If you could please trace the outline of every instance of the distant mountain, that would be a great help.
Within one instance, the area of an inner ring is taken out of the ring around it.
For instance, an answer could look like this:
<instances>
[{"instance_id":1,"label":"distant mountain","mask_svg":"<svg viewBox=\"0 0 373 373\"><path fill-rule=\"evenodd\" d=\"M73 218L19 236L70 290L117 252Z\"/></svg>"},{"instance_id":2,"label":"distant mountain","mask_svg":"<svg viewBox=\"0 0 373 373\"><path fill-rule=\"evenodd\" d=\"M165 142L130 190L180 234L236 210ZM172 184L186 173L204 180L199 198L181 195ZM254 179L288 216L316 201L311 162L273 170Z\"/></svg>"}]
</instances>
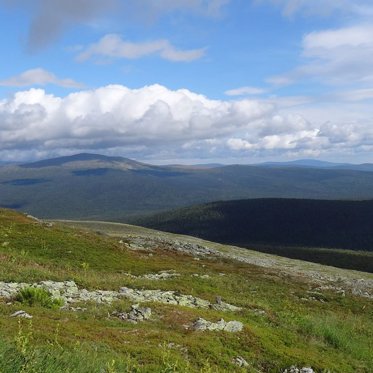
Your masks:
<instances>
[{"instance_id":1,"label":"distant mountain","mask_svg":"<svg viewBox=\"0 0 373 373\"><path fill-rule=\"evenodd\" d=\"M0 206L23 210L40 217L57 218L69 218L123 221L129 217L154 213L211 201L253 198L301 198L324 199L373 199L373 172L365 172L347 169L303 167L271 167L234 165L210 168L187 166L155 166L119 157L110 157L92 154L79 154L74 156L58 158L20 165L9 165L0 167Z\"/></svg>"},{"instance_id":2,"label":"distant mountain","mask_svg":"<svg viewBox=\"0 0 373 373\"><path fill-rule=\"evenodd\" d=\"M80 168L85 166L90 168L95 167L102 167L121 168L124 166L128 168L141 168L144 166L142 163L131 160L126 158L120 157L111 157L97 154L81 153L79 154L49 159L39 161L20 165L21 168L34 168L57 167L57 166L64 167L74 167Z\"/></svg>"},{"instance_id":3,"label":"distant mountain","mask_svg":"<svg viewBox=\"0 0 373 373\"><path fill-rule=\"evenodd\" d=\"M166 212L133 221L135 223L146 227L173 233L184 234L218 242L251 248L256 248L262 251L332 265L337 265L338 253L329 254L313 248L325 248L373 251L373 200L363 201L300 200L296 199L252 199L209 203ZM343 263L342 267L360 269L373 272L373 261L369 263Z\"/></svg>"},{"instance_id":4,"label":"distant mountain","mask_svg":"<svg viewBox=\"0 0 373 373\"><path fill-rule=\"evenodd\" d=\"M336 163L330 162L311 159L299 159L301 160L297 160L285 162L266 162L257 164L258 166L269 167L304 167L325 168L329 168L338 166L342 165L346 165L341 163Z\"/></svg>"},{"instance_id":5,"label":"distant mountain","mask_svg":"<svg viewBox=\"0 0 373 373\"><path fill-rule=\"evenodd\" d=\"M310 168L333 169L345 169L352 170L369 171L373 171L373 164L368 163L362 164L338 163L317 160L311 159L303 159L299 160L285 162L267 162L256 164L257 166L262 167L279 168L288 167L292 168L295 167Z\"/></svg>"}]
</instances>

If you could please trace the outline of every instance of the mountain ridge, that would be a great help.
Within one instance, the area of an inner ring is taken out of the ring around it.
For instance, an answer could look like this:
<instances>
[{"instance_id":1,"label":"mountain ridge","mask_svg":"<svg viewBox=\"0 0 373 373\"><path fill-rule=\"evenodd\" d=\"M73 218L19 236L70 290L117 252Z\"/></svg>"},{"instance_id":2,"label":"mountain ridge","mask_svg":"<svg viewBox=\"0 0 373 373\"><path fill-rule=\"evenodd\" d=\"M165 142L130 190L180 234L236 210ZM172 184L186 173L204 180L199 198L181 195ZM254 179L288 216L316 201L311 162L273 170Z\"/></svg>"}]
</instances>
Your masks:
<instances>
[{"instance_id":1,"label":"mountain ridge","mask_svg":"<svg viewBox=\"0 0 373 373\"><path fill-rule=\"evenodd\" d=\"M122 158L88 154L74 156L42 161L24 166L12 165L0 167L0 206L19 209L44 218L71 218L120 221L129 217L159 212L195 204L224 200L255 198L299 198L356 200L373 199L373 172L339 169L328 169L304 167L261 167L250 165L230 165L213 168L162 166L151 165Z\"/></svg>"}]
</instances>

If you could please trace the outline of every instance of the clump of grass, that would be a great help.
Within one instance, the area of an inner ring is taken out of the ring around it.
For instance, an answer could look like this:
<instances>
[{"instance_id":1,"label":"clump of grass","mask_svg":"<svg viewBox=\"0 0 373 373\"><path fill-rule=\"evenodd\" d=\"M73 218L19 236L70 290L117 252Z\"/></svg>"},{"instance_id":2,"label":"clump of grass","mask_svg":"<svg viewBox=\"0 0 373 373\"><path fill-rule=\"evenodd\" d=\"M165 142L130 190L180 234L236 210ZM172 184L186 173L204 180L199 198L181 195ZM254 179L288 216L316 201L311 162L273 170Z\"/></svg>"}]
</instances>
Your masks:
<instances>
[{"instance_id":1,"label":"clump of grass","mask_svg":"<svg viewBox=\"0 0 373 373\"><path fill-rule=\"evenodd\" d=\"M27 287L20 290L16 295L15 300L21 303L29 306L33 306L37 305L41 306L45 308L56 309L61 307L64 305L64 301L59 298L53 298L51 294L46 290L42 288L31 287Z\"/></svg>"}]
</instances>

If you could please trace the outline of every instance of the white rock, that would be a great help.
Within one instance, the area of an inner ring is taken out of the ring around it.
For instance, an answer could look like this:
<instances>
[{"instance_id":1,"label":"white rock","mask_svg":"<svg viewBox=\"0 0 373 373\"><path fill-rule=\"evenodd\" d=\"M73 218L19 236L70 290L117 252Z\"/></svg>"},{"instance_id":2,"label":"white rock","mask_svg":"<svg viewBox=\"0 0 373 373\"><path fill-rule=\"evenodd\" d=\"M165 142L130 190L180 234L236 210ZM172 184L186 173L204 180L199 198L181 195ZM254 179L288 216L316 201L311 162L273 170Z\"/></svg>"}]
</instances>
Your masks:
<instances>
[{"instance_id":1,"label":"white rock","mask_svg":"<svg viewBox=\"0 0 373 373\"><path fill-rule=\"evenodd\" d=\"M10 317L16 317L30 319L33 317L31 315L22 310L14 312L11 316L10 314Z\"/></svg>"}]
</instances>

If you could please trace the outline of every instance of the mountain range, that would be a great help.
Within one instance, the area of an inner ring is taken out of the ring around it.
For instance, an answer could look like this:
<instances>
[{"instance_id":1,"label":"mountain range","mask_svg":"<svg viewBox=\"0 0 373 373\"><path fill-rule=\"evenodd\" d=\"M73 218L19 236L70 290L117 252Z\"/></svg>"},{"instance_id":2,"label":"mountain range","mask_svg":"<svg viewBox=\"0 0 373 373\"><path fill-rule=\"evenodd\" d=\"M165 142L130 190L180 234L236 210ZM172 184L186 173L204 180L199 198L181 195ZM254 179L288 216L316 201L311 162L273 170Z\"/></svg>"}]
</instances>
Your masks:
<instances>
[{"instance_id":1,"label":"mountain range","mask_svg":"<svg viewBox=\"0 0 373 373\"><path fill-rule=\"evenodd\" d=\"M150 214L195 204L224 200L263 198L293 198L358 200L373 199L373 172L341 168L322 168L299 166L240 165L214 166L155 166L120 157L110 157L93 154L80 154L72 156L56 158L18 165L6 165L0 167L0 206L21 210L45 218L70 218L123 221L131 217Z\"/></svg>"}]
</instances>

